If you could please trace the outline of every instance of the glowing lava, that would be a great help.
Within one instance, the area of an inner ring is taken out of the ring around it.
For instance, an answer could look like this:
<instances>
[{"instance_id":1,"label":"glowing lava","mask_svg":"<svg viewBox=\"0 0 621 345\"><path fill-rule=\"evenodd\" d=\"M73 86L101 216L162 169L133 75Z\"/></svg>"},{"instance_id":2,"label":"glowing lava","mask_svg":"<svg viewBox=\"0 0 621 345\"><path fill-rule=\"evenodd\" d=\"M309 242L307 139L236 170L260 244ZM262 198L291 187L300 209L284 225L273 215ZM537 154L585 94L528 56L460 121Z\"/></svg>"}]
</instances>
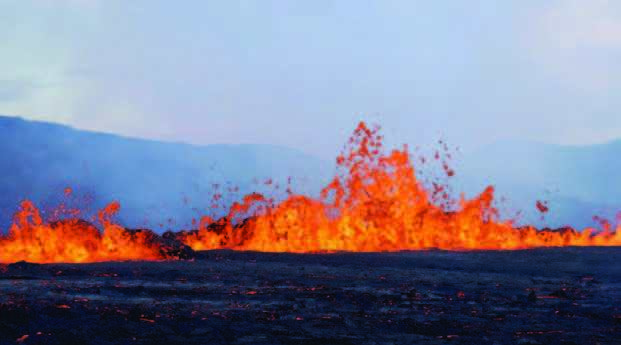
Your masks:
<instances>
[{"instance_id":1,"label":"glowing lava","mask_svg":"<svg viewBox=\"0 0 621 345\"><path fill-rule=\"evenodd\" d=\"M498 221L498 211L493 207L494 189L489 187L473 200L462 199L455 202L455 210L449 212L431 201L443 188L434 184L434 189L430 194L417 179L407 147L384 154L382 150L382 139L376 127L372 129L360 122L349 142L351 149L337 158L337 164L344 173L336 178L323 190L320 199L315 199L302 195L291 195L278 205L271 205L266 199L259 197L248 198L232 209L228 217L217 226L207 226L211 222L203 221L199 230L179 235L184 242L196 250L215 249L225 247L235 249L277 252L372 251L393 251L435 248L454 250L475 249L518 249L548 246L582 246L621 245L621 228L612 233L608 227L596 235L591 228L580 232L571 229L553 230L538 230L533 227L515 228L510 222ZM259 209L242 227L229 220L239 218L239 210ZM447 175L452 176L454 171L444 168Z\"/></svg>"},{"instance_id":2,"label":"glowing lava","mask_svg":"<svg viewBox=\"0 0 621 345\"><path fill-rule=\"evenodd\" d=\"M175 238L197 250L225 248L274 252L385 251L415 250L431 248L454 250L487 249L518 249L549 246L621 246L621 227L612 232L609 226L597 234L592 228L579 232L570 228L558 230L539 230L533 227L515 228L510 221L500 221L494 205L494 189L490 186L474 199L449 200L444 187L434 184L430 192L418 181L407 147L387 153L382 149L382 138L378 133L378 128L370 128L360 122L349 142L349 149L336 159L340 173L323 189L320 198L291 194L283 201L275 204L260 194L249 194L230 208L228 216L217 221L204 216L198 230L173 234ZM75 220L45 223L32 203L24 201L7 236L0 237L0 262L13 262L23 260L42 263L55 262L90 262L116 260L154 260L167 258L148 232L131 232L111 222L110 218L119 208L119 203L112 203L99 214L103 232L83 221ZM442 163L448 177L455 173Z\"/></svg>"},{"instance_id":3,"label":"glowing lava","mask_svg":"<svg viewBox=\"0 0 621 345\"><path fill-rule=\"evenodd\" d=\"M130 232L110 221L111 216L119 210L119 203L112 203L99 212L99 220L104 229L101 233L95 226L82 220L73 219L49 223L43 221L37 208L30 201L24 201L15 216L15 220L6 237L0 237L0 262L8 263L19 261L24 261L41 263L68 262L80 263L89 262L127 260L149 260L164 259L159 247L152 242L148 232Z\"/></svg>"}]
</instances>

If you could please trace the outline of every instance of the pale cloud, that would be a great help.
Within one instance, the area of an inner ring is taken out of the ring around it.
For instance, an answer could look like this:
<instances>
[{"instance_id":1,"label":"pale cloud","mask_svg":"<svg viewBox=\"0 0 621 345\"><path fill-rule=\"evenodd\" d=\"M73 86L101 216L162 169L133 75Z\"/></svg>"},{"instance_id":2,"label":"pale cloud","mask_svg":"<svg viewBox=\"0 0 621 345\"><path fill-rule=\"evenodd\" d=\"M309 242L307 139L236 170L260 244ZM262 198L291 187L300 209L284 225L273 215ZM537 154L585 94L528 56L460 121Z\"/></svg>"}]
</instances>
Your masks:
<instances>
[{"instance_id":1,"label":"pale cloud","mask_svg":"<svg viewBox=\"0 0 621 345\"><path fill-rule=\"evenodd\" d=\"M9 102L20 100L29 95L34 87L34 85L30 82L25 81L21 80L0 80L0 103Z\"/></svg>"},{"instance_id":2,"label":"pale cloud","mask_svg":"<svg viewBox=\"0 0 621 345\"><path fill-rule=\"evenodd\" d=\"M88 8L95 8L102 4L102 0L29 0L35 4L39 4L49 6L76 6Z\"/></svg>"},{"instance_id":3,"label":"pale cloud","mask_svg":"<svg viewBox=\"0 0 621 345\"><path fill-rule=\"evenodd\" d=\"M575 87L586 88L597 92L610 87L617 82L621 75L621 71L618 66L618 59L621 52L621 2L605 0L568 0L549 3L545 6L537 6L527 13L529 18L525 21L528 25L523 32L522 40L533 61L543 66L546 71L555 77L571 84Z\"/></svg>"},{"instance_id":4,"label":"pale cloud","mask_svg":"<svg viewBox=\"0 0 621 345\"><path fill-rule=\"evenodd\" d=\"M605 48L621 48L621 3L605 0L575 1L563 1L543 12L542 24L543 28L543 34L549 39L548 43L560 49Z\"/></svg>"},{"instance_id":5,"label":"pale cloud","mask_svg":"<svg viewBox=\"0 0 621 345\"><path fill-rule=\"evenodd\" d=\"M224 142L261 142L294 146L330 157L359 118L374 113L396 143L407 141L417 145L444 136L465 148L516 135L540 141L574 144L597 142L621 136L620 102L617 95L621 89L621 2L590 0L500 2L492 0L469 2L377 2L375 6L360 6L355 0L279 6L283 1L271 1L259 6L255 2L189 1L181 7L177 2L148 0L0 0L0 81L12 81L0 87L0 114L12 114L70 124L77 127L144 137L205 143ZM323 140L316 142L316 133L322 133Z\"/></svg>"},{"instance_id":6,"label":"pale cloud","mask_svg":"<svg viewBox=\"0 0 621 345\"><path fill-rule=\"evenodd\" d=\"M0 2L0 40L3 44L0 48L0 70L0 114L15 114L37 119L69 123L76 109L78 98L83 97L86 81L67 72L78 65L77 56L78 43L88 37L89 30L97 23L98 11L90 11L91 7L100 3L96 0L21 0L15 1Z\"/></svg>"}]
</instances>

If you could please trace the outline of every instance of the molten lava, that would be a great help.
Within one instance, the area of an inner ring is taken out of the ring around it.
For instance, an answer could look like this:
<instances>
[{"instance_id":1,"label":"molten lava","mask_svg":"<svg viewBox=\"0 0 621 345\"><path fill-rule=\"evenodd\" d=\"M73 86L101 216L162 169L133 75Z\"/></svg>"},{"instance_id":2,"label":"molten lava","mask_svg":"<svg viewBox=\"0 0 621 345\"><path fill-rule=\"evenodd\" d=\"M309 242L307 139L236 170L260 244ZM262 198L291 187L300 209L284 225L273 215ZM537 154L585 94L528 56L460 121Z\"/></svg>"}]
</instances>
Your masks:
<instances>
[{"instance_id":1,"label":"molten lava","mask_svg":"<svg viewBox=\"0 0 621 345\"><path fill-rule=\"evenodd\" d=\"M96 227L89 223L78 219L72 219L48 223L43 221L37 208L30 201L24 201L15 216L14 222L9 231L8 236L0 238L0 262L8 262L25 261L41 263L68 262L76 263L123 260L153 260L166 258L160 253L159 247L150 241L147 233L132 233L110 221L111 216L119 210L120 205L115 201L99 212L99 220L104 229L101 233Z\"/></svg>"},{"instance_id":2,"label":"molten lava","mask_svg":"<svg viewBox=\"0 0 621 345\"><path fill-rule=\"evenodd\" d=\"M336 177L322 192L320 198L316 199L301 195L291 195L281 203L272 206L266 199L260 197L246 198L242 204L236 205L218 227L208 226L209 222L202 222L199 231L179 234L183 242L196 250L205 250L225 247L234 249L279 252L366 251L394 251L433 248L453 250L476 249L518 249L548 246L582 246L621 245L621 228L612 233L608 227L596 235L591 228L580 232L571 229L553 230L538 230L533 227L515 228L512 223L499 221L497 209L493 207L494 189L489 187L473 200L462 199L454 202L456 209L451 212L433 202L439 194L446 199L449 195L437 183L429 193L417 179L407 147L384 154L382 150L382 138L378 133L378 128L370 128L360 122L349 142L350 149L337 158L337 164L344 173ZM239 210L247 210L253 206L262 210L246 220L242 227L229 220L239 216ZM454 172L442 163L447 176L453 176Z\"/></svg>"},{"instance_id":3,"label":"molten lava","mask_svg":"<svg viewBox=\"0 0 621 345\"><path fill-rule=\"evenodd\" d=\"M432 190L427 190L417 178L407 147L387 153L382 149L382 138L378 133L378 128L370 128L360 122L349 142L349 149L336 158L340 173L323 189L320 198L291 194L279 204L257 193L246 195L241 202L233 204L227 216L217 221L205 216L200 222L198 230L173 234L176 238L196 250L204 250L224 248L275 252L386 251L414 250L432 248L452 250L487 249L518 249L551 246L621 246L621 227L612 232L608 225L598 234L592 228L579 232L570 228L558 230L539 230L533 227L515 228L511 222L499 220L498 211L493 205L494 189L490 186L474 199L450 200L445 188L434 182ZM44 263L51 262L90 262L116 260L151 260L167 258L155 242L145 233L128 231L110 221L112 215L118 211L119 203L113 203L99 213L99 220L103 228L101 232L91 224L77 220L44 222L34 204L24 201L7 236L0 237L0 262L13 262L21 260ZM443 168L449 178L455 173L442 161Z\"/></svg>"}]
</instances>

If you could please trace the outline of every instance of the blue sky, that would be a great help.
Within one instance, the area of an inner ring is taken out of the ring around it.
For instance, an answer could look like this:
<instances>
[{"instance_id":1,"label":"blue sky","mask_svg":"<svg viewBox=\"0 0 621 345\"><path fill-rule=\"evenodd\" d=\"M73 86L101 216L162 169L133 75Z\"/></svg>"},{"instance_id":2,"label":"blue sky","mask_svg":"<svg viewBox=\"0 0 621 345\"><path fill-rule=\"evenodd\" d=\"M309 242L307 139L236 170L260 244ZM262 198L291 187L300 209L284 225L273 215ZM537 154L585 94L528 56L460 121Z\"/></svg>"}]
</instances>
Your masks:
<instances>
[{"instance_id":1,"label":"blue sky","mask_svg":"<svg viewBox=\"0 0 621 345\"><path fill-rule=\"evenodd\" d=\"M42 0L0 0L0 113L69 124L76 127L140 137L198 143L265 143L294 147L327 158L332 158L360 118L380 123L393 143L428 144L441 137L468 150L502 139L517 138L563 144L591 144L621 137L621 2L601 0L529 1L329 1L272 1Z\"/></svg>"}]
</instances>

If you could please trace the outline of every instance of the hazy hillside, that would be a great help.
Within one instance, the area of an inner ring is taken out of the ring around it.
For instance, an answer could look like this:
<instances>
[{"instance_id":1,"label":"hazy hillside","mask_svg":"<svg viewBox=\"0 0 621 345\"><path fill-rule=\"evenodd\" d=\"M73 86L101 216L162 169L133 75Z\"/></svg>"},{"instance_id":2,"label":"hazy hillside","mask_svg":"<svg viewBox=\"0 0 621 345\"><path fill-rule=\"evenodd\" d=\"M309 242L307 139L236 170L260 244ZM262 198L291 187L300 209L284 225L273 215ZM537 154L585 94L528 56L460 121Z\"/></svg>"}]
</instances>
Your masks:
<instances>
[{"instance_id":1,"label":"hazy hillside","mask_svg":"<svg viewBox=\"0 0 621 345\"><path fill-rule=\"evenodd\" d=\"M297 190L315 191L319 182L328 178L332 172L326 163L314 157L289 148L261 145L218 145L198 146L133 139L112 135L77 130L61 125L23 120L19 118L0 116L0 196L0 227L6 228L20 200L29 198L46 207L52 207L62 200L64 187L69 186L75 188L74 199L93 199L89 203L73 200L81 206L94 209L112 200L121 200L122 206L121 219L134 226L142 225L146 219L152 227L172 217L180 227L209 206L209 199L214 190L212 184L230 182L230 186L239 186L242 192L267 187L254 184L253 179L257 178L262 181L269 177L282 182L291 175Z\"/></svg>"},{"instance_id":2,"label":"hazy hillside","mask_svg":"<svg viewBox=\"0 0 621 345\"><path fill-rule=\"evenodd\" d=\"M621 179L619 175L621 168L621 141L616 141L605 144L588 146L561 146L520 141L505 141L488 146L464 157L458 169L460 175L459 182L469 193L473 193L486 184L495 184L499 195L507 197L506 207L513 210L522 209L524 221L557 226L568 224L579 226L593 225L592 216L599 215L614 220L617 211L621 211ZM549 200L550 211L545 217L544 223L540 221L541 214L535 210L535 200Z\"/></svg>"},{"instance_id":3,"label":"hazy hillside","mask_svg":"<svg viewBox=\"0 0 621 345\"><path fill-rule=\"evenodd\" d=\"M269 188L252 182L255 178L261 181L271 178L282 183L291 175L295 191L315 193L334 172L331 163L289 148L261 145L216 145L200 146L133 139L112 135L77 130L60 125L0 116L0 229L6 229L20 200L29 198L46 210L52 209L62 201L93 211L113 200L122 201L120 220L131 226L146 225L157 229L180 228L190 224L191 219L207 213L214 183L241 188L237 194L224 191L224 203L239 199L242 193ZM597 215L612 219L621 208L621 180L617 176L621 168L621 141L587 147L567 147L515 141L508 141L485 147L454 162L457 175L451 181L454 191L474 195L491 183L497 187L497 196L507 198L500 206L505 216L512 217L520 210L520 222L553 226L572 225L580 227L593 225L592 216ZM535 207L536 199L549 201L550 211L543 220ZM63 197L63 191L69 185L75 191L68 202ZM168 218L174 219L175 223L169 225Z\"/></svg>"}]
</instances>

